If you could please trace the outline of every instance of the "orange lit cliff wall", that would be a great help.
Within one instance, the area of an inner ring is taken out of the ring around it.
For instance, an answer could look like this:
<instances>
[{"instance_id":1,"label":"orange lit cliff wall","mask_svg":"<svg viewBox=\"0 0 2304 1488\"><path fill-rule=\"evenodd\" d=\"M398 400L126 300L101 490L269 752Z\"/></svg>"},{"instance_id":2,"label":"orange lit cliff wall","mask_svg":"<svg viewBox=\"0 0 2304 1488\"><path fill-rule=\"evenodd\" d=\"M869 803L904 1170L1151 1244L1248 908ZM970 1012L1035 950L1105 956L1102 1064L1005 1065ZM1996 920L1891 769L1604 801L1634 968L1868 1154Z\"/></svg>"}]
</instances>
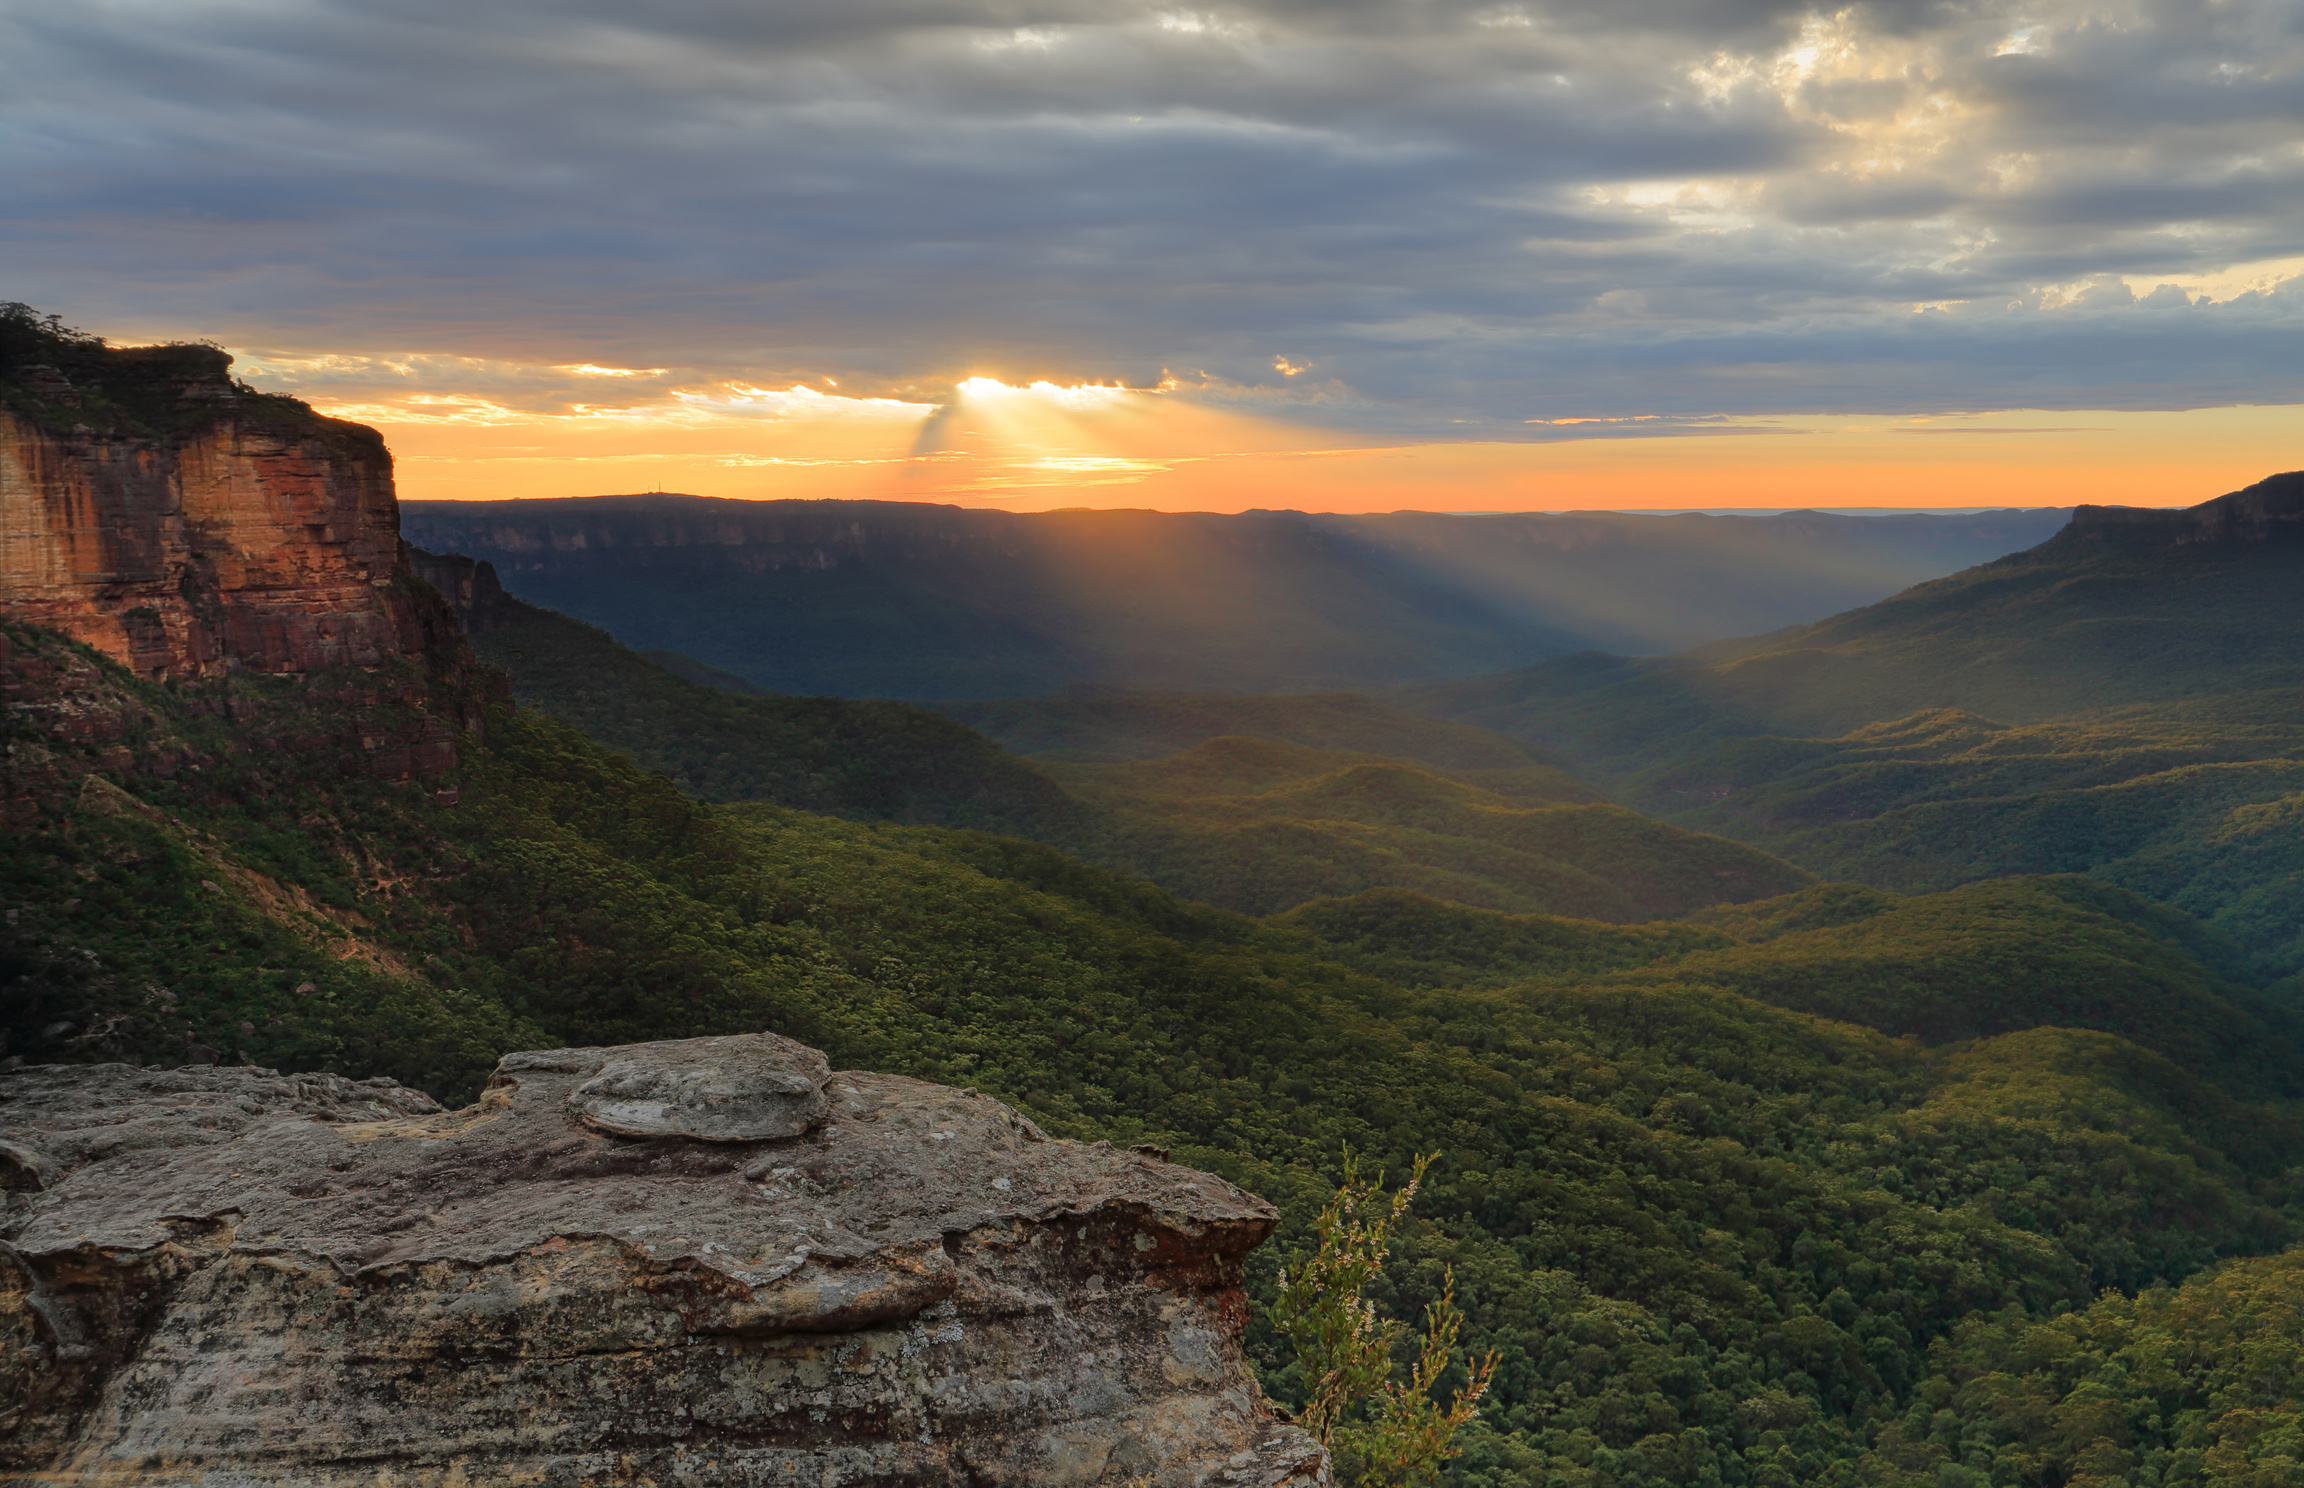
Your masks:
<instances>
[{"instance_id":1,"label":"orange lit cliff wall","mask_svg":"<svg viewBox=\"0 0 2304 1488\"><path fill-rule=\"evenodd\" d=\"M231 381L227 354L201 345L93 351L70 369L18 366L0 405L0 614L65 632L105 652L148 679L208 675L234 668L298 673L336 665L372 666L391 655L414 656L423 646L426 624L406 583L390 455L373 429L319 417L289 400L250 393Z\"/></svg>"}]
</instances>

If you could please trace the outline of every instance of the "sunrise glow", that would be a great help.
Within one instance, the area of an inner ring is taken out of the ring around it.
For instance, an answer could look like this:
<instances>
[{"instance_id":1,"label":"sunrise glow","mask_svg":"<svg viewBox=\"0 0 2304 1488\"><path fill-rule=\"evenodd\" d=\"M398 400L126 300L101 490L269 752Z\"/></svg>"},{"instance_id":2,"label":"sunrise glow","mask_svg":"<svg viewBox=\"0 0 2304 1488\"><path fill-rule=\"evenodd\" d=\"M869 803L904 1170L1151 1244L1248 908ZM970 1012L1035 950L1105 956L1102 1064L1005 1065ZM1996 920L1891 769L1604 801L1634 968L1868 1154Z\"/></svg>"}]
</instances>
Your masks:
<instances>
[{"instance_id":1,"label":"sunrise glow","mask_svg":"<svg viewBox=\"0 0 2304 1488\"><path fill-rule=\"evenodd\" d=\"M2304 446L2304 407L2274 406L2169 411L2017 409L1988 414L1680 418L1645 412L1540 419L1504 437L1401 441L1308 425L1212 401L1203 388L1003 381L978 375L951 385L941 397L854 397L806 386L677 388L618 406L577 402L522 408L491 399L412 393L390 400L318 401L323 411L383 428L396 450L402 493L414 499L568 495L641 488L755 499L846 497L935 501L1023 510L1095 505L1226 512L1268 507L1334 511L1890 507L2187 503L2248 483L2264 470L2298 462Z\"/></svg>"},{"instance_id":2,"label":"sunrise glow","mask_svg":"<svg viewBox=\"0 0 2304 1488\"><path fill-rule=\"evenodd\" d=\"M412 498L580 494L648 487L748 498L858 496L1010 507L1135 504L1203 510L2183 503L2304 462L2304 264L2293 228L2295 34L2251 3L2198 26L2144 9L1997 0L1952 11L1711 7L1663 22L1528 3L1435 8L1410 34L1355 11L1315 23L1287 7L1201 12L1124 4L1070 17L858 15L756 45L708 23L637 12L595 33L504 11L502 87L439 87L391 59L423 53L459 77L472 38L445 22L353 45L286 0L279 28L194 0L139 23L170 69L126 68L104 39L106 8L15 38L77 91L25 94L26 138L64 142L20 176L10 290L123 340L217 336L250 382L385 430ZM318 54L343 58L328 105L288 82ZM138 206L199 198L200 217Z\"/></svg>"}]
</instances>

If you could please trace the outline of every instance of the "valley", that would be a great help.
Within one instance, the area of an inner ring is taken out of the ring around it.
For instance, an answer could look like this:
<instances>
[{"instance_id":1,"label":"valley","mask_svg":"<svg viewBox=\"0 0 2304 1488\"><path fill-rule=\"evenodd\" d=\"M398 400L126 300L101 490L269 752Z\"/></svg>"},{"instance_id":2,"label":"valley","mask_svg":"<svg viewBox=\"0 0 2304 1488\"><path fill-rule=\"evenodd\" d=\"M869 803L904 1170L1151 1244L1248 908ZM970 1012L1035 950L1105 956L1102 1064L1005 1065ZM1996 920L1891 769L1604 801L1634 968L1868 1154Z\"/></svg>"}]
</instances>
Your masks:
<instances>
[{"instance_id":1,"label":"valley","mask_svg":"<svg viewBox=\"0 0 2304 1488\"><path fill-rule=\"evenodd\" d=\"M1446 1147L1389 1289L1406 1306L1453 1264L1480 1343L1508 1349L1507 1376L1460 1472L1636 1470L1670 1452L1804 1477L1877 1472L1884 1433L1901 1462L1938 1460L1908 1412L1928 1387L1932 1344L1972 1317L2039 1316L2289 1243L2294 1227L2296 1036L2284 1013L2230 978L2225 944L2119 891L2067 878L1915 899L1812 889L1678 922L1624 926L1477 911L1400 893L1314 902L1268 923L1201 907L1009 837L841 820L762 803L709 807L545 718L497 706L448 806L389 783L354 790L293 760L249 754L211 717L92 663L73 716L149 710L127 777L148 814L83 784L10 834L6 891L18 914L10 1025L32 1057L168 1058L197 1043L269 1064L383 1071L455 1100L506 1046L672 1037L768 1023L825 1048L836 1061L997 1090L1056 1132L1155 1143L1272 1198L1300 1224L1340 1143L1378 1154ZM64 749L42 744L66 779L105 761L106 742ZM71 661L33 633L14 631L14 664ZM169 783L139 767L162 751L199 768ZM269 688L238 704L260 726Z\"/></svg>"},{"instance_id":2,"label":"valley","mask_svg":"<svg viewBox=\"0 0 2304 1488\"><path fill-rule=\"evenodd\" d=\"M669 649L773 692L932 701L1033 697L1082 688L1162 693L1356 690L1478 675L1585 649L1653 654L1822 617L2044 539L2064 522L2062 511L2023 510L1956 516L1645 517L1603 512L1462 517L1412 512L1347 517L1275 510L1230 515L1082 510L1016 514L912 502L732 501L662 494L514 502L409 502L404 520L415 546L489 561L520 597L605 628L638 650Z\"/></svg>"},{"instance_id":3,"label":"valley","mask_svg":"<svg viewBox=\"0 0 2304 1488\"><path fill-rule=\"evenodd\" d=\"M1349 1149L1392 1172L1441 1153L1372 1297L1411 1317L1450 1283L1496 1384L1446 1477L1466 1487L2286 1482L2300 1456L2293 1278L2304 1227L2304 1026L2294 981L2292 779L2293 487L2276 483L2165 529L2061 538L1808 628L1655 660L1585 654L1379 696L1095 694L926 706L737 689L707 647L655 659L440 554L360 549L352 538L395 510L376 480L296 485L307 520L245 569L199 503L288 490L279 448L367 450L352 426L219 393L166 429L122 413L101 439L6 414L10 516L57 552L204 552L217 583L166 609L52 569L0 619L2 1083L55 1066L304 1072L403 1082L452 1105L483 1096L505 1056L773 1031L846 1068L939 1083L1097 1152L1169 1155L1269 1200L1278 1230L1247 1265L1241 1349L1273 1401L1300 1402L1305 1380L1269 1321L1277 1256L1300 1249ZM24 470L158 468L157 449L261 454L246 482L199 488L190 514L129 478L100 484L111 526ZM45 1295L13 1264L0 1304L17 1367L39 1367ZM37 1161L9 1156L10 1223L55 1196ZM105 465L69 440L150 455ZM6 1436L12 1471L45 1459Z\"/></svg>"}]
</instances>

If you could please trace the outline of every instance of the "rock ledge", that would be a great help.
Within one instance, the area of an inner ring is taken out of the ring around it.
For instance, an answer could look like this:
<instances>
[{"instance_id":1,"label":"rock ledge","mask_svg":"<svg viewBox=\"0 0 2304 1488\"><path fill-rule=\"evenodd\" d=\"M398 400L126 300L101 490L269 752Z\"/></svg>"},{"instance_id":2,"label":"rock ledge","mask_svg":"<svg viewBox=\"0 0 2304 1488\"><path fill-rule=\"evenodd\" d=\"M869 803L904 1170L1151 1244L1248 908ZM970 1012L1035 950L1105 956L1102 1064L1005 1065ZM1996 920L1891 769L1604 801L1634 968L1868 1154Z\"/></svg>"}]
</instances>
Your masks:
<instances>
[{"instance_id":1,"label":"rock ledge","mask_svg":"<svg viewBox=\"0 0 2304 1488\"><path fill-rule=\"evenodd\" d=\"M0 1418L0 1482L346 1486L519 1480L547 1484L1328 1484L1318 1444L1273 1416L1240 1359L1243 1259L1275 1223L1268 1205L1222 1180L1140 1153L1052 1140L998 1101L898 1077L829 1070L821 1053L770 1035L508 1055L477 1105L452 1113L397 1085L257 1070L46 1066L0 1073L0 1381L14 1410Z\"/></svg>"}]
</instances>

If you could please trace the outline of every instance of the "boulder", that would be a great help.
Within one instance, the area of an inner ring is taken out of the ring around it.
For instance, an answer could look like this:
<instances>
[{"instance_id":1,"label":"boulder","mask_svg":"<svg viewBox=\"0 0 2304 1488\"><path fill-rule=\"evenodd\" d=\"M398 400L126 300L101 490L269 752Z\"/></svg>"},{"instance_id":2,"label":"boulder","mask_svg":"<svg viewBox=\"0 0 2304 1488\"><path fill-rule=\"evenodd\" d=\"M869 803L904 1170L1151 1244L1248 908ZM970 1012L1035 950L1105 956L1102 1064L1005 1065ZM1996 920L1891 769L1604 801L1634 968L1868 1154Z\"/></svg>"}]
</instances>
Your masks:
<instances>
[{"instance_id":1,"label":"boulder","mask_svg":"<svg viewBox=\"0 0 2304 1488\"><path fill-rule=\"evenodd\" d=\"M451 1113L396 1085L248 1069L45 1066L0 1073L0 1379L13 1412L0 1418L0 1482L240 1485L599 1484L1328 1484L1325 1453L1267 1405L1241 1359L1244 1258L1274 1227L1270 1206L1224 1181L1141 1152L1052 1140L1000 1101L900 1077L831 1069L815 1050L767 1034L508 1055L476 1105Z\"/></svg>"}]
</instances>

